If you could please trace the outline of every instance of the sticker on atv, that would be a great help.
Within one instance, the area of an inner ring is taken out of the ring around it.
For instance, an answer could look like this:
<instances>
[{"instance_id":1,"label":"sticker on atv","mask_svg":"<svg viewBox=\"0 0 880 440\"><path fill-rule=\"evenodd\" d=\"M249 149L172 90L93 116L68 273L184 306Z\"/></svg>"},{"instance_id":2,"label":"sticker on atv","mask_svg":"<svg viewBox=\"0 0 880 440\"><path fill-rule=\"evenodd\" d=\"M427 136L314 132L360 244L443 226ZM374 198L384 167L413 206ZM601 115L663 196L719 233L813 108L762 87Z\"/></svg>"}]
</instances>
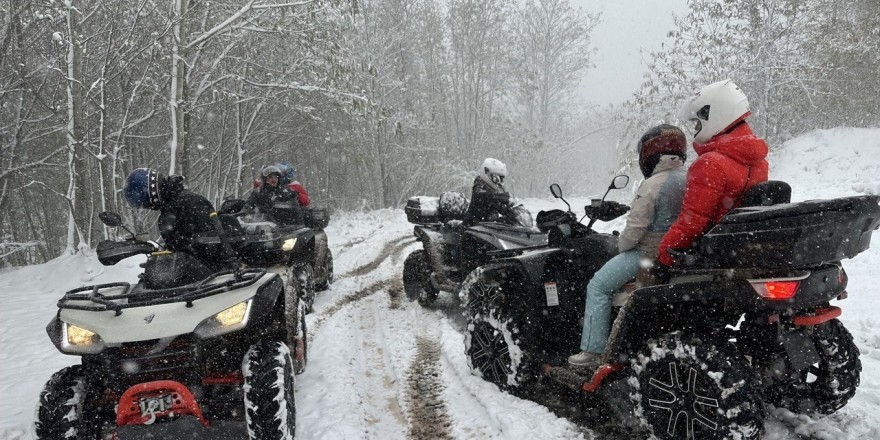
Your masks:
<instances>
[{"instance_id":1,"label":"sticker on atv","mask_svg":"<svg viewBox=\"0 0 880 440\"><path fill-rule=\"evenodd\" d=\"M544 285L547 307L554 306L558 306L559 304L557 285L555 282L545 282Z\"/></svg>"}]
</instances>

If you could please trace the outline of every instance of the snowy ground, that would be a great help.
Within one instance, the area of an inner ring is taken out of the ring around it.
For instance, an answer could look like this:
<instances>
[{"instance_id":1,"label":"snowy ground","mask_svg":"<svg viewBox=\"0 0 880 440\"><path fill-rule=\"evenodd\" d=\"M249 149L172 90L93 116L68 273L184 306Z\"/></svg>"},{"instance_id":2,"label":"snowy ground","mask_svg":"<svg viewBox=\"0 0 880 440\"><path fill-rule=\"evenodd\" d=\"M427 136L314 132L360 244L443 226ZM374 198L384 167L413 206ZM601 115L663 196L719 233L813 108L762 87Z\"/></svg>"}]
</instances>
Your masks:
<instances>
[{"instance_id":1,"label":"snowy ground","mask_svg":"<svg viewBox=\"0 0 880 440\"><path fill-rule=\"evenodd\" d=\"M317 298L315 312L308 317L310 348L308 370L296 378L297 437L307 439L365 438L388 439L419 438L548 438L597 438L590 426L580 426L536 403L506 394L470 373L464 354L461 316L452 295L442 294L436 310L425 310L405 299L400 279L404 257L417 247L402 210L336 214L327 231L336 262L337 281ZM129 259L113 267L104 267L90 257L62 257L49 263L0 273L0 298L4 304L0 325L0 439L31 439L34 408L40 389L53 372L79 359L57 353L43 329L56 311L55 302L65 290L82 285L121 280L134 281L140 260ZM844 264L850 276L849 298L839 303L844 310L843 321L854 335L862 354L862 385L848 406L832 416L811 418L778 412L767 420L766 438L880 439L880 304L873 289L880 281L880 236L875 237L875 247ZM792 183L796 200L880 192L880 130L837 129L812 133L791 142L772 158L771 176ZM553 199L528 199L525 205L534 210L563 207ZM570 200L574 206L584 206L584 198ZM604 228L621 228L621 219Z\"/></svg>"}]
</instances>

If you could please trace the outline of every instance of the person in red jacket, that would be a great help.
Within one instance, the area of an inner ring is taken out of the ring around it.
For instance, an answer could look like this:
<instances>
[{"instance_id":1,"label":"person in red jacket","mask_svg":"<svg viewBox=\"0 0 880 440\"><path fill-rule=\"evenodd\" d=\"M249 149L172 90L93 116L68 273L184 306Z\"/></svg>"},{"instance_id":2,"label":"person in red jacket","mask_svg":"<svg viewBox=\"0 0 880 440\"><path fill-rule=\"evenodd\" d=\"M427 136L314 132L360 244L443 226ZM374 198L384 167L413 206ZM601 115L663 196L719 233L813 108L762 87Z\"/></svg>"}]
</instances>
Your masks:
<instances>
[{"instance_id":1,"label":"person in red jacket","mask_svg":"<svg viewBox=\"0 0 880 440\"><path fill-rule=\"evenodd\" d=\"M308 207L310 204L310 198L304 186L297 180L297 176L295 168L288 162L280 162L275 165L282 170L281 184L287 186L292 191L297 192L297 199L301 207Z\"/></svg>"},{"instance_id":2,"label":"person in red jacket","mask_svg":"<svg viewBox=\"0 0 880 440\"><path fill-rule=\"evenodd\" d=\"M749 103L745 95L730 79L705 86L683 106L681 119L691 121L695 124L694 149L699 156L688 171L685 194L680 214L663 238L659 246L658 261L665 266L671 266L675 260L667 251L687 249L730 210L739 206L744 193L754 185L768 180L767 143L753 133L745 119L750 115Z\"/></svg>"},{"instance_id":3,"label":"person in red jacket","mask_svg":"<svg viewBox=\"0 0 880 440\"><path fill-rule=\"evenodd\" d=\"M308 207L311 200L307 191L303 185L298 181L296 179L296 169L288 162L280 162L273 165L281 170L280 185L285 186L292 191L297 192L297 200L301 208L302 207ZM253 190L259 189L262 185L262 177L256 177L253 182Z\"/></svg>"}]
</instances>

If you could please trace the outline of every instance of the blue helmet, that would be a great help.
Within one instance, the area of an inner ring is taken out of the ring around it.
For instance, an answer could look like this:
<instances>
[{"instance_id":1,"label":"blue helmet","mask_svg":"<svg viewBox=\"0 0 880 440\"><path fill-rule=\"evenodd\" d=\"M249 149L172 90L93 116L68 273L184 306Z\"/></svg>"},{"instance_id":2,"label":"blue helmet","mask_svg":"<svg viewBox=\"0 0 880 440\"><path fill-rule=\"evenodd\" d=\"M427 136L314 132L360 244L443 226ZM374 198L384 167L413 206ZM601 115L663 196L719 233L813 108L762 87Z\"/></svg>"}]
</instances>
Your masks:
<instances>
[{"instance_id":1,"label":"blue helmet","mask_svg":"<svg viewBox=\"0 0 880 440\"><path fill-rule=\"evenodd\" d=\"M281 178L281 184L288 184L296 180L297 176L295 168L288 162L279 162L274 165L282 171Z\"/></svg>"},{"instance_id":2,"label":"blue helmet","mask_svg":"<svg viewBox=\"0 0 880 440\"><path fill-rule=\"evenodd\" d=\"M145 168L139 168L132 171L126 179L123 192L125 198L129 205L135 208L141 208L157 210L161 208L163 202L162 197L162 186L165 180L162 174L153 169Z\"/></svg>"}]
</instances>

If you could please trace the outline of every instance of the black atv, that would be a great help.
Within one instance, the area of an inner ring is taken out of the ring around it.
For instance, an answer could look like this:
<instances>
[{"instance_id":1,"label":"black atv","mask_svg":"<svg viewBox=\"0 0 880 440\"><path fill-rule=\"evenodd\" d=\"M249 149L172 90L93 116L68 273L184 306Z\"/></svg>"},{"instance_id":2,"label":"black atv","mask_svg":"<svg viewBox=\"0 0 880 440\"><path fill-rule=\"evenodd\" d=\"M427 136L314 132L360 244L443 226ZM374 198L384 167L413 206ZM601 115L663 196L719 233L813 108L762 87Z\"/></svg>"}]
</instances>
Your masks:
<instances>
[{"instance_id":1,"label":"black atv","mask_svg":"<svg viewBox=\"0 0 880 440\"><path fill-rule=\"evenodd\" d=\"M101 242L96 250L101 263L108 266L140 253L148 255L139 283L116 282L72 289L58 301L58 312L47 327L48 336L60 352L81 357L81 363L62 369L51 377L41 393L35 426L38 439L72 438L81 439L168 437L172 438L190 437L203 432L212 438L222 434L214 429L235 428L226 422L245 424L250 439L290 439L295 433L294 374L304 371L306 359L306 334L304 305L297 295L287 295L282 277L263 268L242 268L231 247L234 242L215 221L223 250L215 254L229 259L207 262L188 252L161 251L152 243L132 239ZM100 217L109 226L122 226L118 214L104 212ZM226 266L225 270L215 271L214 265Z\"/></svg>"},{"instance_id":2,"label":"black atv","mask_svg":"<svg viewBox=\"0 0 880 440\"><path fill-rule=\"evenodd\" d=\"M237 199L224 201L219 212L225 214L224 227L232 236L233 247L242 262L251 267L263 267L282 274L289 291L298 292L305 304L307 313L312 313L316 292L328 289L333 280L333 259L324 230L329 221L326 208L302 208L288 204L277 203L269 213L242 212L244 201ZM215 246L218 239L213 233L196 240L197 245ZM232 217L237 218L237 223L228 219Z\"/></svg>"},{"instance_id":3,"label":"black atv","mask_svg":"<svg viewBox=\"0 0 880 440\"><path fill-rule=\"evenodd\" d=\"M845 406L859 385L861 366L853 338L837 318L842 310L830 302L847 298L847 276L840 262L867 250L872 232L880 226L880 196L867 196L789 203L790 187L782 182L765 182L749 190L742 207L731 211L686 253L680 253L667 281L619 295L615 303L617 314L600 368L590 372L568 366L566 356L578 350L585 305L585 288L590 277L616 253L617 237L612 234L599 234L575 221L570 212L539 213L538 227L549 231L550 245L545 249L519 252L482 268L467 283L468 330L465 349L474 372L511 392L542 376L567 386L609 407L630 408L619 413L632 417L647 434L661 438L761 438L764 429L765 403L797 412L830 414ZM591 220L612 218L614 209L601 200L586 208ZM561 191L554 185L553 194L561 199Z\"/></svg>"},{"instance_id":4,"label":"black atv","mask_svg":"<svg viewBox=\"0 0 880 440\"><path fill-rule=\"evenodd\" d=\"M440 291L458 293L464 278L474 269L490 261L492 251L543 246L547 244L547 235L533 229L531 214L520 204L512 206L496 220L469 224L465 222L468 209L468 201L463 194L456 192L445 192L439 197L422 196L410 198L405 209L408 221L415 224L414 234L423 245L423 249L412 252L405 260L403 274L404 289L409 299L417 299L421 305L428 306L434 303ZM509 194L500 195L508 200Z\"/></svg>"}]
</instances>

